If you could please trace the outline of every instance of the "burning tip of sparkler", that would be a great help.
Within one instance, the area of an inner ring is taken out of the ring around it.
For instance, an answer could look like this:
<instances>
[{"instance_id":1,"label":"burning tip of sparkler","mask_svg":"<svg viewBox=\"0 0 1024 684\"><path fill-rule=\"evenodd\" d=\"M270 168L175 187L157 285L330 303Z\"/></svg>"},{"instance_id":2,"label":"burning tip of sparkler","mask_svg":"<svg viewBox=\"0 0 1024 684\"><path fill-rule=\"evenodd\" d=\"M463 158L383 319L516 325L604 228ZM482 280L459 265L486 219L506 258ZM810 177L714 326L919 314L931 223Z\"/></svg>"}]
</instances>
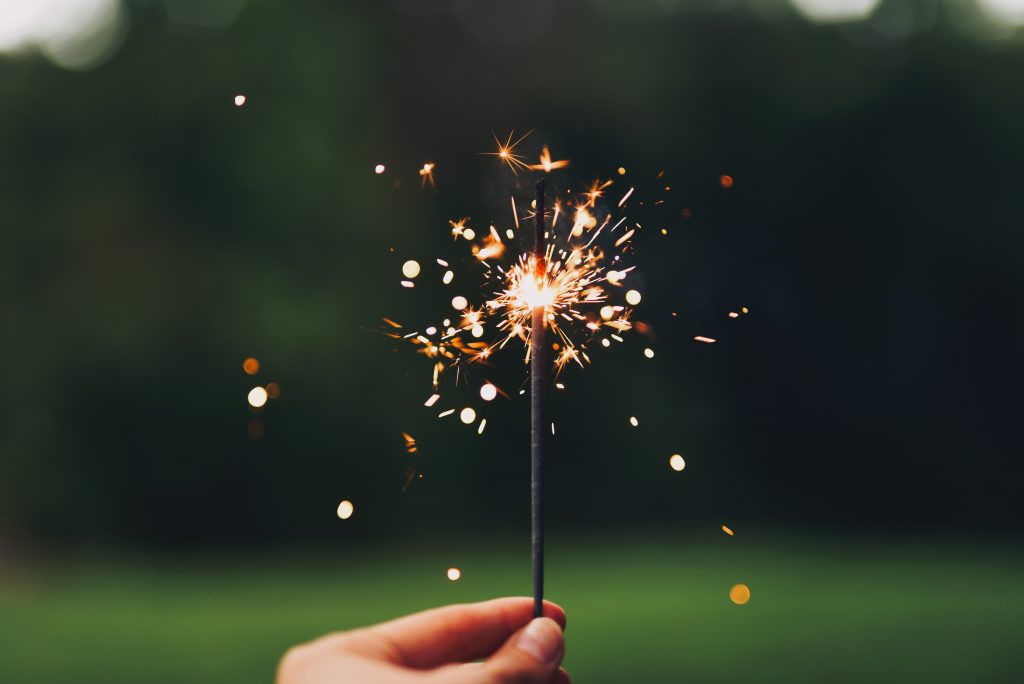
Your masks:
<instances>
[{"instance_id":1,"label":"burning tip of sparkler","mask_svg":"<svg viewBox=\"0 0 1024 684\"><path fill-rule=\"evenodd\" d=\"M738 605L744 605L750 600L751 594L749 587L744 584L735 584L730 590L729 597L732 602Z\"/></svg>"},{"instance_id":2,"label":"burning tip of sparkler","mask_svg":"<svg viewBox=\"0 0 1024 684\"><path fill-rule=\"evenodd\" d=\"M672 454L669 460L669 464L672 470L679 472L683 471L686 465L683 457L679 454Z\"/></svg>"},{"instance_id":3,"label":"burning tip of sparkler","mask_svg":"<svg viewBox=\"0 0 1024 684\"><path fill-rule=\"evenodd\" d=\"M447 568L446 575L449 581L456 581L460 579L462 574L460 569L455 567Z\"/></svg>"},{"instance_id":4,"label":"burning tip of sparkler","mask_svg":"<svg viewBox=\"0 0 1024 684\"><path fill-rule=\"evenodd\" d=\"M354 506L352 502L348 500L342 500L338 506L337 513L338 518L342 520L347 520L354 514Z\"/></svg>"}]
</instances>

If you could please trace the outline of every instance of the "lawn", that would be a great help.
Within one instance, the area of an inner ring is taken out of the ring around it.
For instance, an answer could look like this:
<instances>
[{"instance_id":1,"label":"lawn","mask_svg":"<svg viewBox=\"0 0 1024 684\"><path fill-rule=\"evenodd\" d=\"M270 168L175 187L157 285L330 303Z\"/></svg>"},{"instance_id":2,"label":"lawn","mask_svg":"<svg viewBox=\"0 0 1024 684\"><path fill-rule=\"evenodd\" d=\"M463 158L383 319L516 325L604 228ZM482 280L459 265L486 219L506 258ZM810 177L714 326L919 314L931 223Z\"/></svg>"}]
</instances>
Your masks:
<instances>
[{"instance_id":1,"label":"lawn","mask_svg":"<svg viewBox=\"0 0 1024 684\"><path fill-rule=\"evenodd\" d=\"M1018 680L1024 661L1024 594L1021 553L997 547L804 542L748 543L739 535L708 544L675 537L661 539L549 540L549 597L565 606L569 616L567 670L581 683L715 682L1005 682ZM528 549L490 540L483 544L451 543L442 548L360 549L328 556L288 552L195 558L83 558L44 570L4 569L0 574L0 682L15 684L249 684L272 681L276 660L287 646L328 631L342 629L437 605L528 592ZM749 585L753 598L742 607L729 602L728 589L738 581ZM455 564L464 573L458 582L446 580L445 569Z\"/></svg>"}]
</instances>

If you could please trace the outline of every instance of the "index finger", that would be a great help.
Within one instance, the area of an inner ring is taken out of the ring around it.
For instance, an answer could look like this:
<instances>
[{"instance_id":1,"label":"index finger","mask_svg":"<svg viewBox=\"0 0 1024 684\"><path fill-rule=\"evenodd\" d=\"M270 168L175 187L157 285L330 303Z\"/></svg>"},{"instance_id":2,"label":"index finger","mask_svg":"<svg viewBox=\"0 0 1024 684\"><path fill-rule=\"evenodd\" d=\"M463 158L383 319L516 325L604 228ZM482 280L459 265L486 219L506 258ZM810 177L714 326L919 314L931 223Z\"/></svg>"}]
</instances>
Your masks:
<instances>
[{"instance_id":1,"label":"index finger","mask_svg":"<svg viewBox=\"0 0 1024 684\"><path fill-rule=\"evenodd\" d=\"M416 668L428 668L455 662L466 662L491 655L514 633L526 625L533 617L533 599L526 597L497 599L473 604L453 605L426 611L367 628L360 636L379 641L381 648L374 648L375 655L400 665ZM565 630L566 618L564 610L556 604L545 600L543 608L544 616L554 620Z\"/></svg>"}]
</instances>

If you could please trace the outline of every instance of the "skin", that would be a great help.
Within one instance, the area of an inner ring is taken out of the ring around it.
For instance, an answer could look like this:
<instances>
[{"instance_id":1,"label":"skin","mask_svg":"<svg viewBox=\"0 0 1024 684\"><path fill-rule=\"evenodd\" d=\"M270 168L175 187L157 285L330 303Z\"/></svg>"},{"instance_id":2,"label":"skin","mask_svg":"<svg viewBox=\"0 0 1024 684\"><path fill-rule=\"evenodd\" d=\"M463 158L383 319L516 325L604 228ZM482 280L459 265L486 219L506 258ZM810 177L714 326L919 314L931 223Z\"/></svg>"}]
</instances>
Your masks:
<instances>
[{"instance_id":1,"label":"skin","mask_svg":"<svg viewBox=\"0 0 1024 684\"><path fill-rule=\"evenodd\" d=\"M522 597L498 599L474 604L453 605L426 611L365 628L328 635L288 650L278 667L277 684L341 684L370 682L378 684L569 684L569 677L559 666L564 654L565 611L551 602L544 602L544 618L532 619L533 599Z\"/></svg>"}]
</instances>

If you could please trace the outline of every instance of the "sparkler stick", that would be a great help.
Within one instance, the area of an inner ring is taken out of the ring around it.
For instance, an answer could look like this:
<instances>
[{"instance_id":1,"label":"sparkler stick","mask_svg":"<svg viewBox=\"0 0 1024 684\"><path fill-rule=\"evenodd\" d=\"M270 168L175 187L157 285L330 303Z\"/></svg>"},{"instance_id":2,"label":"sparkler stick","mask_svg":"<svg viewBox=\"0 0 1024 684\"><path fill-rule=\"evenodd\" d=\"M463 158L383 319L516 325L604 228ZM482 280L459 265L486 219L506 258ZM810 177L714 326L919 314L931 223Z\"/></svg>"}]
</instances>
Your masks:
<instances>
[{"instance_id":1,"label":"sparkler stick","mask_svg":"<svg viewBox=\"0 0 1024 684\"><path fill-rule=\"evenodd\" d=\"M534 601L534 617L542 617L544 559L544 545L542 485L543 450L543 395L545 370L544 363L544 320L546 308L543 304L537 304L532 310L530 346L531 360L530 372L531 378L531 534ZM536 182L535 235L534 250L535 274L538 284L544 282L546 273L545 252L545 178Z\"/></svg>"}]
</instances>

